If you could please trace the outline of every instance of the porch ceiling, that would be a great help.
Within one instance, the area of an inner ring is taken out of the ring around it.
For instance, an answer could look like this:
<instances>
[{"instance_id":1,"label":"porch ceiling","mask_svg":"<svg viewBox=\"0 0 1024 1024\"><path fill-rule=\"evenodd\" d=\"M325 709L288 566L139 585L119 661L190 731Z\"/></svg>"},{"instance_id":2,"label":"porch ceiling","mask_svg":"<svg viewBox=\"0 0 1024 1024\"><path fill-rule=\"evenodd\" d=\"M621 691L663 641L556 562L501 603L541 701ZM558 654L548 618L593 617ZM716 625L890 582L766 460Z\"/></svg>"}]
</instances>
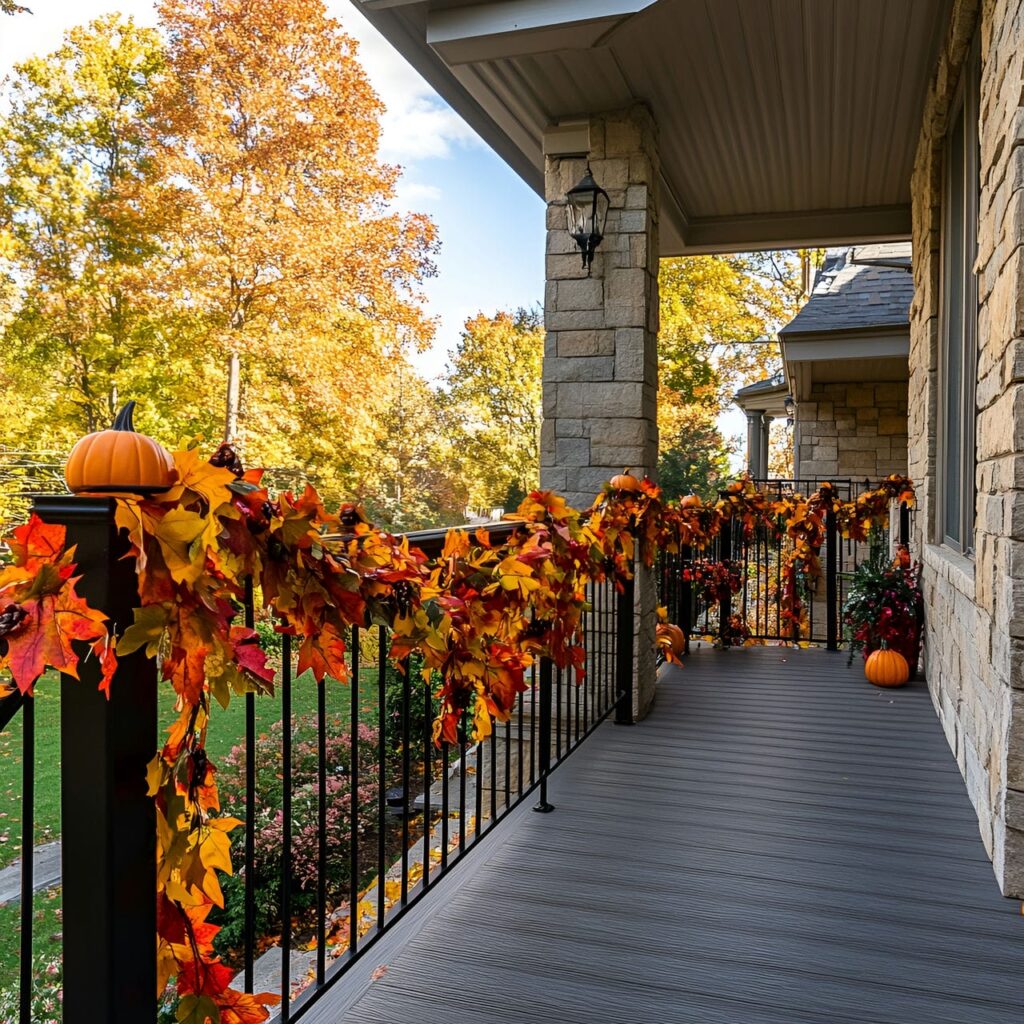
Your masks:
<instances>
[{"instance_id":1,"label":"porch ceiling","mask_svg":"<svg viewBox=\"0 0 1024 1024\"><path fill-rule=\"evenodd\" d=\"M643 101L650 105L660 127L663 183L661 255L906 238L910 231L910 178L925 93L949 16L951 0L820 0L541 0L352 0L429 82L539 194L543 194L543 134L558 122Z\"/></svg>"}]
</instances>

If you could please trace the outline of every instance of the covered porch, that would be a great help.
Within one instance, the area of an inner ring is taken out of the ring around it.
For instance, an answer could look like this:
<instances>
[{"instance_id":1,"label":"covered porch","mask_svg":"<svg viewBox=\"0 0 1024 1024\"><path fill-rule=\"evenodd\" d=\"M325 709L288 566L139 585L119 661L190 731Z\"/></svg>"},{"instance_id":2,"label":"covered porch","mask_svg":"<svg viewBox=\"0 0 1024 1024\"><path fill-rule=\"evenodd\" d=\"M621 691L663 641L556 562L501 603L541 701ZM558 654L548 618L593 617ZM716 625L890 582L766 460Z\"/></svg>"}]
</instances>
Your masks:
<instances>
[{"instance_id":1,"label":"covered porch","mask_svg":"<svg viewBox=\"0 0 1024 1024\"><path fill-rule=\"evenodd\" d=\"M872 688L841 653L773 647L718 651L703 647L679 669L663 670L651 715L635 727L604 725L550 779L553 814L536 814L525 804L508 821L500 838L446 878L432 900L425 901L304 1018L311 1023L479 1020L493 1022L752 1022L1002 1023L1015 1017L1024 1001L1024 974L1004 968L1024 956L1018 906L1000 897L965 789L922 681L895 692Z\"/></svg>"}]
</instances>

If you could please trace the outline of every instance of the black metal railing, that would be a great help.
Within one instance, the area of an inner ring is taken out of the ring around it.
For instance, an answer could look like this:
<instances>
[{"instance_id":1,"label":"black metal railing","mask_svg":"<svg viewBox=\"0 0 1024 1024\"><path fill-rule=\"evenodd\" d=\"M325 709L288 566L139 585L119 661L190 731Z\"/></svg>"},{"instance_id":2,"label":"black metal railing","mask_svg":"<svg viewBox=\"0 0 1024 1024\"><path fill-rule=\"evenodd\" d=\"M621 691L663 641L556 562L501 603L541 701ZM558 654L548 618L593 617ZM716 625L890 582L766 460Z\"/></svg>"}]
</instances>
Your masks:
<instances>
[{"instance_id":1,"label":"black metal railing","mask_svg":"<svg viewBox=\"0 0 1024 1024\"><path fill-rule=\"evenodd\" d=\"M851 576L868 553L868 544L841 537L833 513L828 513L820 558L822 574L809 588L795 595L805 611L801 621L793 621L785 616L787 581L783 570L793 541L771 527L758 523L748 534L740 520L729 520L709 548L699 551L683 546L678 554L662 554L658 565L659 603L666 606L670 620L680 625L688 635L709 636L726 646L749 640L773 642L811 642L835 651L843 643L842 614ZM757 488L779 498L788 493L813 494L825 481L816 479L754 481ZM912 510L901 504L890 517L888 546L910 543ZM841 500L850 501L861 488L851 480L829 481Z\"/></svg>"},{"instance_id":2,"label":"black metal railing","mask_svg":"<svg viewBox=\"0 0 1024 1024\"><path fill-rule=\"evenodd\" d=\"M297 1020L446 874L463 861L511 812L536 793L536 811L551 811L547 782L552 772L610 715L629 721L633 686L633 584L618 591L610 584L590 584L583 626L585 673L581 683L545 658L533 665L508 721L495 723L489 736L474 744L469 715L462 719L456 743L435 744L432 728L438 679L426 677L410 658L396 668L389 659L390 631L384 626L351 629L348 636L350 685L296 678L291 638L281 635L278 681L274 695L245 694L243 735L219 771L222 813L244 818L231 851L238 881L226 889L220 924L233 919L237 937L217 951L238 973L234 986L250 992L276 959L281 1022ZM82 661L80 681L61 678L64 1024L135 1024L155 1016L155 812L146 791L145 768L158 746L156 664L139 652L121 660L108 701L98 691L95 659ZM44 498L35 507L44 519L65 524L83 577L78 590L122 631L138 601L134 570L113 522L114 503L106 499ZM24 785L20 1024L31 1024L33 701L14 696L0 702L0 715L24 714ZM429 554L440 550L445 531L427 531L409 537ZM247 587L242 615L249 626L258 626L260 595ZM514 528L504 523L485 528L498 541ZM266 950L267 934L279 934L277 949ZM224 780L234 771L235 790Z\"/></svg>"}]
</instances>

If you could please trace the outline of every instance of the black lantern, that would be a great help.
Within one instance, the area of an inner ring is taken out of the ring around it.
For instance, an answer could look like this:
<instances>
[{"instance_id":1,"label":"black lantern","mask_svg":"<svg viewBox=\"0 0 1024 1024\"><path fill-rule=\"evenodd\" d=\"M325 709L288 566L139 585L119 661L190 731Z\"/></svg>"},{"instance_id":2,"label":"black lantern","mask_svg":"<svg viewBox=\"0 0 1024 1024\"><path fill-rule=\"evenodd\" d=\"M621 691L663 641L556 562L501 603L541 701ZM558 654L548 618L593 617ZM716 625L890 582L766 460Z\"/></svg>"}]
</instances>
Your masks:
<instances>
[{"instance_id":1,"label":"black lantern","mask_svg":"<svg viewBox=\"0 0 1024 1024\"><path fill-rule=\"evenodd\" d=\"M795 402L792 395L786 395L784 402L784 406L786 413L789 418L793 418L795 414Z\"/></svg>"},{"instance_id":2,"label":"black lantern","mask_svg":"<svg viewBox=\"0 0 1024 1024\"><path fill-rule=\"evenodd\" d=\"M604 233L609 206L609 195L595 182L588 164L585 174L578 184L567 193L567 215L569 232L581 250L583 266L589 274L595 250L602 240Z\"/></svg>"}]
</instances>

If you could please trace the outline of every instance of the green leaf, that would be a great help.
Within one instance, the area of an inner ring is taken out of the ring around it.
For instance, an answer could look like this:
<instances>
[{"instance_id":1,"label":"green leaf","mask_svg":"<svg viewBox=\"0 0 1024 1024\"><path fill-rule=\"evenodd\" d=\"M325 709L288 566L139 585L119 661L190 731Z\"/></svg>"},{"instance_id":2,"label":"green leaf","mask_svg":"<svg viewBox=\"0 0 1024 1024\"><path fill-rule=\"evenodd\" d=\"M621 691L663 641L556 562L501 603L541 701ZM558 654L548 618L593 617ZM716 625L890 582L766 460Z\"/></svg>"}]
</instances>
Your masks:
<instances>
[{"instance_id":1,"label":"green leaf","mask_svg":"<svg viewBox=\"0 0 1024 1024\"><path fill-rule=\"evenodd\" d=\"M207 1018L214 1024L220 1024L220 1015L218 1007L211 998L205 995L186 995L180 1000L176 1014L176 1018L179 1024L205 1024Z\"/></svg>"},{"instance_id":2,"label":"green leaf","mask_svg":"<svg viewBox=\"0 0 1024 1024\"><path fill-rule=\"evenodd\" d=\"M161 641L171 615L171 606L167 604L156 604L134 609L134 624L127 628L117 643L117 655L122 656L135 652L144 646L148 657L155 657L159 652Z\"/></svg>"}]
</instances>

